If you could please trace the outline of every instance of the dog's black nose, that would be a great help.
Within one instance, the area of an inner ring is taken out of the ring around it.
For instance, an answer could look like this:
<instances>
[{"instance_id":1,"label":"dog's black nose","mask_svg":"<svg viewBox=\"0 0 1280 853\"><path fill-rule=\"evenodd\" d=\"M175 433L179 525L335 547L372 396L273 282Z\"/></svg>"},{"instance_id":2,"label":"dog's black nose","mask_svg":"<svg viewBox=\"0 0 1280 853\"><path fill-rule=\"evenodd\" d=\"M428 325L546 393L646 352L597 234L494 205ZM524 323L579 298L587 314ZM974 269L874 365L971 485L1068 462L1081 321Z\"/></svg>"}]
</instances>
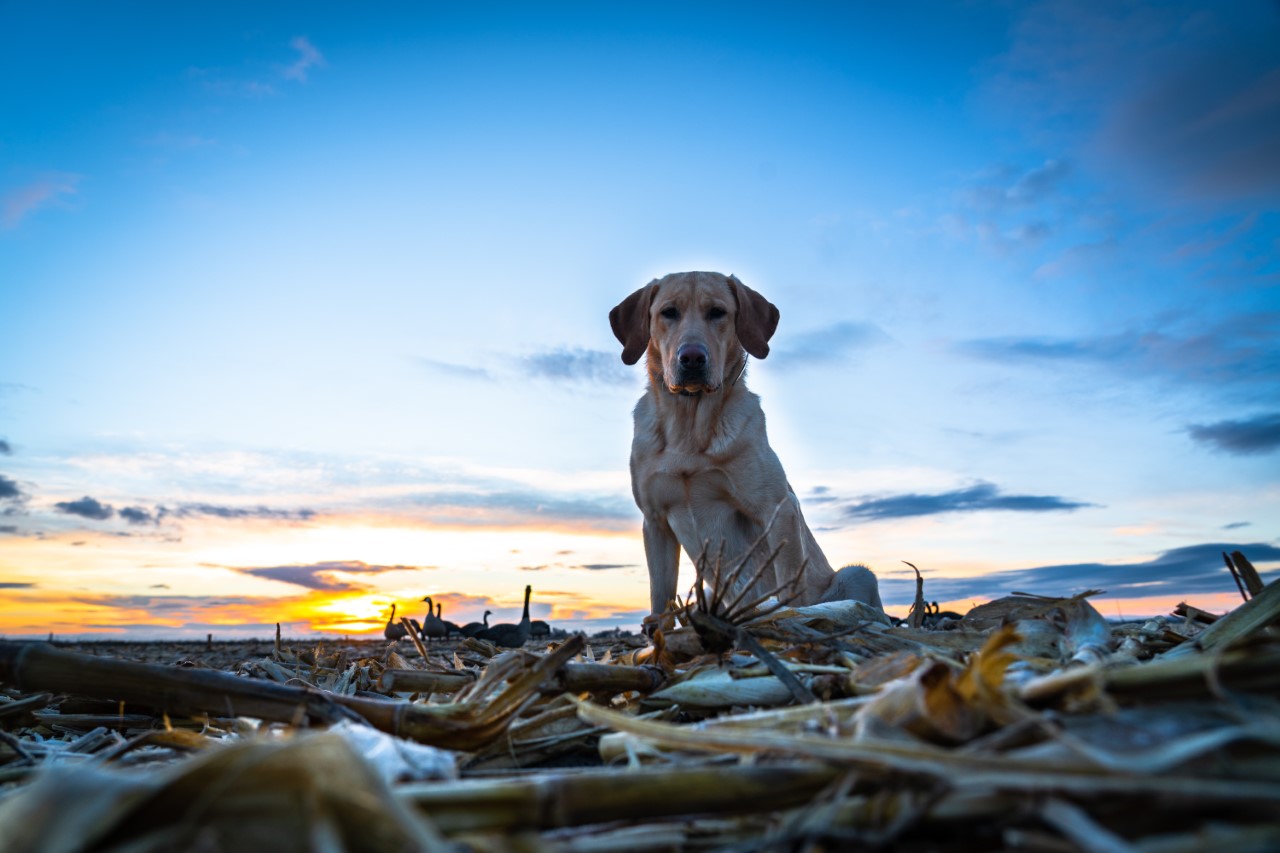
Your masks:
<instances>
[{"instance_id":1,"label":"dog's black nose","mask_svg":"<svg viewBox=\"0 0 1280 853\"><path fill-rule=\"evenodd\" d=\"M677 351L677 358L682 368L689 369L700 369L706 366L709 354L705 346L698 344L688 343L680 346Z\"/></svg>"}]
</instances>

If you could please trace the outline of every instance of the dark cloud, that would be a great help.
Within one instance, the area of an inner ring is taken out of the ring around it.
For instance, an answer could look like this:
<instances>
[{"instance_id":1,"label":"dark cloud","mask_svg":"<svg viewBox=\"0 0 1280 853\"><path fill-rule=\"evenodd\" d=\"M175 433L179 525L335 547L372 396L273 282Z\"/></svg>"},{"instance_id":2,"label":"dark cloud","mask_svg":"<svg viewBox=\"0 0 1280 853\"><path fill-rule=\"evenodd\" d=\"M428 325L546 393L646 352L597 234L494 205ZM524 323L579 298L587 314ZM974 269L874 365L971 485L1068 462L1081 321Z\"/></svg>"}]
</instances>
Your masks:
<instances>
[{"instance_id":1,"label":"dark cloud","mask_svg":"<svg viewBox=\"0 0 1280 853\"><path fill-rule=\"evenodd\" d=\"M824 363L841 359L857 351L890 342L890 336L874 324L846 321L818 329L787 336L779 340L770 355L770 362L776 362L779 367L797 367L819 362Z\"/></svg>"},{"instance_id":2,"label":"dark cloud","mask_svg":"<svg viewBox=\"0 0 1280 853\"><path fill-rule=\"evenodd\" d=\"M1119 371L1131 377L1157 377L1219 385L1223 383L1271 383L1280 378L1280 314L1267 313L1229 318L1228 322L1186 333L1175 333L1157 329L1129 331L1112 335L1071 339L1040 337L1013 337L980 339L960 343L957 348L966 355L1001 363L1056 364L1078 363L1092 364Z\"/></svg>"},{"instance_id":3,"label":"dark cloud","mask_svg":"<svg viewBox=\"0 0 1280 853\"><path fill-rule=\"evenodd\" d=\"M262 567L228 567L242 574L277 581L315 590L336 592L357 590L363 587L337 577L334 573L378 574L395 571L417 571L434 567L403 565L373 565L358 561L329 561L311 564Z\"/></svg>"},{"instance_id":4,"label":"dark cloud","mask_svg":"<svg viewBox=\"0 0 1280 853\"><path fill-rule=\"evenodd\" d=\"M620 361L617 354L581 348L562 347L533 354L522 358L523 371L529 376L554 380L584 381L612 385L634 385L634 375Z\"/></svg>"},{"instance_id":5,"label":"dark cloud","mask_svg":"<svg viewBox=\"0 0 1280 853\"><path fill-rule=\"evenodd\" d=\"M1043 3L1026 5L1013 26L1013 44L995 68L992 90L1023 126L1042 136L1056 134L1079 141L1119 175L1140 179L1172 195L1208 198L1271 197L1280 186L1280 61L1275 46L1280 40L1280 17L1274 3L1207 4L1188 1L1163 3Z\"/></svg>"},{"instance_id":6,"label":"dark cloud","mask_svg":"<svg viewBox=\"0 0 1280 853\"><path fill-rule=\"evenodd\" d=\"M1250 526L1253 523L1245 521L1246 522L1236 522L1223 525L1222 529L1225 530L1239 529Z\"/></svg>"},{"instance_id":7,"label":"dark cloud","mask_svg":"<svg viewBox=\"0 0 1280 853\"><path fill-rule=\"evenodd\" d=\"M1150 82L1119 108L1103 131L1104 141L1128 162L1141 166L1154 178L1173 181L1183 190L1218 197L1253 196L1273 193L1280 188L1280 66L1275 45L1280 43L1279 17L1273 14L1261 33L1236 29L1237 22L1219 18L1223 31L1213 43L1188 47L1176 64L1159 70Z\"/></svg>"},{"instance_id":8,"label":"dark cloud","mask_svg":"<svg viewBox=\"0 0 1280 853\"><path fill-rule=\"evenodd\" d=\"M5 439L0 439L0 455L12 455L12 450L11 445Z\"/></svg>"},{"instance_id":9,"label":"dark cloud","mask_svg":"<svg viewBox=\"0 0 1280 853\"><path fill-rule=\"evenodd\" d=\"M847 517L856 520L875 520L921 516L953 512L968 512L997 510L1027 512L1071 510L1093 506L1087 503L1077 502L1054 496L1014 495L1002 494L998 487L990 483L981 482L967 488L935 494L908 494L866 500L844 507L841 512Z\"/></svg>"},{"instance_id":10,"label":"dark cloud","mask_svg":"<svg viewBox=\"0 0 1280 853\"><path fill-rule=\"evenodd\" d=\"M929 600L952 601L975 597L997 597L1017 591L1046 595L1069 595L1089 589L1104 590L1110 598L1140 598L1164 595L1189 595L1236 592L1237 588L1222 558L1222 552L1241 551L1257 566L1280 563L1280 549L1264 543L1243 544L1208 543L1169 550L1146 562L1117 564L1097 563L1055 565L994 573L972 578L925 577L925 595ZM888 604L904 604L913 600L915 589L914 575L908 579L880 575L881 596ZM1264 580L1271 580L1277 572L1263 572Z\"/></svg>"},{"instance_id":11,"label":"dark cloud","mask_svg":"<svg viewBox=\"0 0 1280 853\"><path fill-rule=\"evenodd\" d=\"M19 528L14 525L0 525L0 535L17 535L19 532Z\"/></svg>"},{"instance_id":12,"label":"dark cloud","mask_svg":"<svg viewBox=\"0 0 1280 853\"><path fill-rule=\"evenodd\" d=\"M54 505L55 509L63 513L93 520L105 520L112 517L115 513L114 507L104 504L88 496L75 501L59 502Z\"/></svg>"},{"instance_id":13,"label":"dark cloud","mask_svg":"<svg viewBox=\"0 0 1280 853\"><path fill-rule=\"evenodd\" d=\"M2 474L0 474L0 500L21 500L25 499L25 495L18 483Z\"/></svg>"},{"instance_id":14,"label":"dark cloud","mask_svg":"<svg viewBox=\"0 0 1280 853\"><path fill-rule=\"evenodd\" d=\"M128 523L138 525L159 523L163 513L157 514L141 507L126 507L119 510L119 514L121 518L125 519Z\"/></svg>"},{"instance_id":15,"label":"dark cloud","mask_svg":"<svg viewBox=\"0 0 1280 853\"><path fill-rule=\"evenodd\" d=\"M203 517L213 517L230 520L257 519L306 521L314 517L315 512L309 509L293 510L277 509L263 506L249 507L238 507L199 503L190 503L181 505L171 511L161 506L159 512L168 513L180 518Z\"/></svg>"},{"instance_id":16,"label":"dark cloud","mask_svg":"<svg viewBox=\"0 0 1280 853\"><path fill-rule=\"evenodd\" d=\"M24 589L33 588L37 586L35 583L27 582L6 582L0 581L0 589Z\"/></svg>"},{"instance_id":17,"label":"dark cloud","mask_svg":"<svg viewBox=\"0 0 1280 853\"><path fill-rule=\"evenodd\" d=\"M598 563L591 563L568 567L571 568L582 569L592 571L604 571L620 569L633 568L637 564L620 564Z\"/></svg>"},{"instance_id":18,"label":"dark cloud","mask_svg":"<svg viewBox=\"0 0 1280 853\"><path fill-rule=\"evenodd\" d=\"M1261 455L1280 449L1280 412L1242 420L1230 420L1204 425L1192 425L1187 429L1191 437L1198 442L1233 455Z\"/></svg>"}]
</instances>

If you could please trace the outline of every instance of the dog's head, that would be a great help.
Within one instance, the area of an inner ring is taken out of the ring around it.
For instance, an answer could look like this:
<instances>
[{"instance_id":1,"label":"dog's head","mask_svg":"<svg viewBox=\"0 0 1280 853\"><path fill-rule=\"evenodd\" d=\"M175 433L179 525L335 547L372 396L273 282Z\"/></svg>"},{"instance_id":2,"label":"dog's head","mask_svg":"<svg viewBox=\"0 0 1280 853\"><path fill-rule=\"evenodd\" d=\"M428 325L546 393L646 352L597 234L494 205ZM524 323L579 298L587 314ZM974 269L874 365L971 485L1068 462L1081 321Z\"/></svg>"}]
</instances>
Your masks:
<instances>
[{"instance_id":1,"label":"dog's head","mask_svg":"<svg viewBox=\"0 0 1280 853\"><path fill-rule=\"evenodd\" d=\"M708 272L672 273L635 291L609 313L614 334L623 345L622 361L634 365L646 351L659 362L665 387L673 393L695 394L716 392L724 384L727 367L737 361L742 349L756 358L765 358L769 351L768 341L778 326L779 311L772 303L731 275Z\"/></svg>"}]
</instances>

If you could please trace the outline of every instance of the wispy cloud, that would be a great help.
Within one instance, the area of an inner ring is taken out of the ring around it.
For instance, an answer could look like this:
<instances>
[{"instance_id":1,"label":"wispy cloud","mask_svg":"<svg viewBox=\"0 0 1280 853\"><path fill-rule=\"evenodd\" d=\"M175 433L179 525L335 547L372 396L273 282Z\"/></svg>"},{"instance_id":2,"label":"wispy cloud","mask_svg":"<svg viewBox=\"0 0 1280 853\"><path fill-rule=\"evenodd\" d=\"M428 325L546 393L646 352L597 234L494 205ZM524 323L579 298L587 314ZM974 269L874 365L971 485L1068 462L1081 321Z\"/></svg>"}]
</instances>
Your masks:
<instances>
[{"instance_id":1,"label":"wispy cloud","mask_svg":"<svg viewBox=\"0 0 1280 853\"><path fill-rule=\"evenodd\" d=\"M222 505L206 503L184 503L171 510L164 507L159 508L179 518L212 517L229 520L256 519L295 521L308 521L316 515L315 511L310 509L281 509L258 505L246 507Z\"/></svg>"},{"instance_id":2,"label":"wispy cloud","mask_svg":"<svg viewBox=\"0 0 1280 853\"><path fill-rule=\"evenodd\" d=\"M0 439L0 455L12 455L12 448L10 444L4 439Z\"/></svg>"},{"instance_id":3,"label":"wispy cloud","mask_svg":"<svg viewBox=\"0 0 1280 853\"><path fill-rule=\"evenodd\" d=\"M460 364L423 357L419 357L415 360L423 366L435 371L441 372L461 379L477 381L491 381L495 378L487 369L471 365Z\"/></svg>"},{"instance_id":4,"label":"wispy cloud","mask_svg":"<svg viewBox=\"0 0 1280 853\"><path fill-rule=\"evenodd\" d=\"M50 173L24 186L12 190L5 194L0 202L0 226L6 229L15 228L25 219L40 209L58 204L63 198L75 195L82 176L69 173Z\"/></svg>"},{"instance_id":5,"label":"wispy cloud","mask_svg":"<svg viewBox=\"0 0 1280 853\"><path fill-rule=\"evenodd\" d=\"M205 610L215 611L221 608L236 608L260 604L263 599L247 596L115 595L70 595L70 601L115 609L136 610L157 614L173 612L186 612L195 607Z\"/></svg>"},{"instance_id":6,"label":"wispy cloud","mask_svg":"<svg viewBox=\"0 0 1280 853\"><path fill-rule=\"evenodd\" d=\"M1236 586L1222 559L1222 552L1241 551L1259 568L1280 563L1280 549L1265 543L1240 544L1208 543L1169 550L1149 560L1133 563L1089 563L1054 565L994 573L971 578L925 576L925 594L930 600L951 601L975 597L998 597L1018 590L1045 595L1069 595L1089 589L1101 589L1113 598L1142 598L1165 595L1189 595L1236 591ZM886 577L883 573L879 579L882 597L888 604L908 603L914 596L915 578ZM1265 580L1270 580L1277 572L1263 572Z\"/></svg>"},{"instance_id":7,"label":"wispy cloud","mask_svg":"<svg viewBox=\"0 0 1280 853\"><path fill-rule=\"evenodd\" d=\"M631 385L634 381L633 375L618 359L617 354L582 348L561 347L532 354L523 358L521 363L524 373L529 376L554 380L566 380L574 382L590 382L614 385Z\"/></svg>"},{"instance_id":8,"label":"wispy cloud","mask_svg":"<svg viewBox=\"0 0 1280 853\"><path fill-rule=\"evenodd\" d=\"M162 148L189 150L212 147L218 144L218 140L195 133L182 133L160 132L141 140L142 144Z\"/></svg>"},{"instance_id":9,"label":"wispy cloud","mask_svg":"<svg viewBox=\"0 0 1280 853\"><path fill-rule=\"evenodd\" d=\"M842 514L849 519L870 521L960 512L997 511L1035 512L1075 510L1095 505L1052 496L1003 494L995 484L980 482L968 488L933 494L909 494L866 499L842 508Z\"/></svg>"},{"instance_id":10,"label":"wispy cloud","mask_svg":"<svg viewBox=\"0 0 1280 853\"><path fill-rule=\"evenodd\" d=\"M1233 455L1261 455L1280 449L1280 412L1240 420L1226 420L1210 424L1189 426L1187 431L1195 441Z\"/></svg>"},{"instance_id":11,"label":"wispy cloud","mask_svg":"<svg viewBox=\"0 0 1280 853\"><path fill-rule=\"evenodd\" d=\"M776 362L779 368L794 368L819 363L828 363L847 357L856 352L890 342L892 338L875 324L850 321L845 321L805 332L789 335L776 346L770 354L770 363Z\"/></svg>"},{"instance_id":12,"label":"wispy cloud","mask_svg":"<svg viewBox=\"0 0 1280 853\"><path fill-rule=\"evenodd\" d=\"M1021 169L1011 166L994 167L983 172L961 193L972 208L985 212L998 212L1014 207L1024 207L1050 200L1073 170L1067 160L1054 159L1028 169Z\"/></svg>"},{"instance_id":13,"label":"wispy cloud","mask_svg":"<svg viewBox=\"0 0 1280 853\"><path fill-rule=\"evenodd\" d=\"M131 525L158 525L167 519L215 518L234 521L243 520L308 521L317 514L311 509L283 509L264 506L235 506L206 503L182 503L173 507L158 505L153 510L140 506L131 506L116 510L115 506L86 495L78 500L54 503L54 509L61 513L100 521L107 520L118 515Z\"/></svg>"},{"instance_id":14,"label":"wispy cloud","mask_svg":"<svg viewBox=\"0 0 1280 853\"><path fill-rule=\"evenodd\" d=\"M231 71L221 68L209 68L193 67L187 70L188 75L199 83L206 91L219 96L237 96L255 98L273 96L279 93L276 84L280 79L306 83L312 70L327 65L324 55L304 36L297 36L290 40L290 46L296 53L293 61L286 64L268 64L258 60L246 63L250 69L248 73Z\"/></svg>"},{"instance_id":15,"label":"wispy cloud","mask_svg":"<svg viewBox=\"0 0 1280 853\"><path fill-rule=\"evenodd\" d=\"M417 507L434 523L467 526L522 526L550 524L613 530L634 524L637 511L633 503L621 495L577 496L530 490L511 490L444 491L420 494L406 499Z\"/></svg>"},{"instance_id":16,"label":"wispy cloud","mask_svg":"<svg viewBox=\"0 0 1280 853\"><path fill-rule=\"evenodd\" d=\"M1260 313L1230 318L1212 327L1179 333L1159 329L1133 330L1109 335L1077 338L1017 337L979 339L958 343L959 350L965 354L1006 364L1019 362L1047 364L1069 362L1090 363L1118 370L1132 377L1154 376L1219 385L1226 382L1273 382L1280 377L1280 313Z\"/></svg>"},{"instance_id":17,"label":"wispy cloud","mask_svg":"<svg viewBox=\"0 0 1280 853\"><path fill-rule=\"evenodd\" d=\"M290 44L299 54L295 61L281 71L284 78L306 83L309 71L314 67L322 67L326 65L325 59L318 49L304 36L297 36L292 39Z\"/></svg>"},{"instance_id":18,"label":"wispy cloud","mask_svg":"<svg viewBox=\"0 0 1280 853\"><path fill-rule=\"evenodd\" d=\"M28 582L6 582L0 581L0 589L25 589L34 588L38 585L34 583Z\"/></svg>"}]
</instances>

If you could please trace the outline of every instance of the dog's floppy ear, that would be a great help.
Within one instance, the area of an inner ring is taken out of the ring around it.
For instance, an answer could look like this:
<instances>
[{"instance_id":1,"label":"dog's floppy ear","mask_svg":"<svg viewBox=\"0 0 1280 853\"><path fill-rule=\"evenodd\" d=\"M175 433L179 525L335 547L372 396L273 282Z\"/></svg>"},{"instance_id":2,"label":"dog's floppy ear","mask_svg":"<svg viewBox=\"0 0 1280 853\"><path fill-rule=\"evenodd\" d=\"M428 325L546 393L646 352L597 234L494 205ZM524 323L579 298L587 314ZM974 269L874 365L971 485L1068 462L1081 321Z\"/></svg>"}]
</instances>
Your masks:
<instances>
[{"instance_id":1,"label":"dog's floppy ear","mask_svg":"<svg viewBox=\"0 0 1280 853\"><path fill-rule=\"evenodd\" d=\"M745 285L733 275L729 275L728 282L737 302L736 331L740 342L749 354L761 360L769 354L768 341L776 330L780 316L778 308L758 293Z\"/></svg>"},{"instance_id":2,"label":"dog's floppy ear","mask_svg":"<svg viewBox=\"0 0 1280 853\"><path fill-rule=\"evenodd\" d=\"M618 340L623 344L622 361L628 365L634 365L647 350L650 337L650 309L653 294L657 287L656 282L652 282L633 293L610 311L609 317L612 329Z\"/></svg>"}]
</instances>

